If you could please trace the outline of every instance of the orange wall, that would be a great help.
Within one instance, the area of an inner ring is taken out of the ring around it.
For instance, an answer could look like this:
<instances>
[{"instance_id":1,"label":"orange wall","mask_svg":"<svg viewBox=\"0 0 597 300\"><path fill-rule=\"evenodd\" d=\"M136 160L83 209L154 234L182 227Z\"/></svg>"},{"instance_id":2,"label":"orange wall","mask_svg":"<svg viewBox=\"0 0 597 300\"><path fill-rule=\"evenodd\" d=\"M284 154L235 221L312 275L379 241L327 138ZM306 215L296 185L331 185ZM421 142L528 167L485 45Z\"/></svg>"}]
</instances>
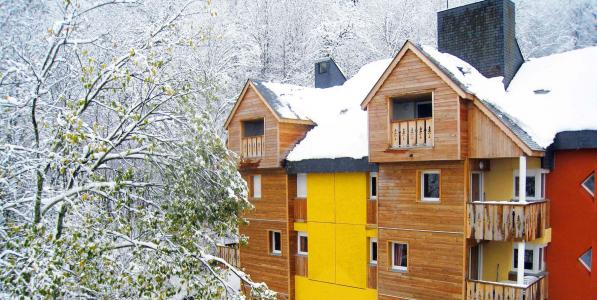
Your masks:
<instances>
[{"instance_id":1,"label":"orange wall","mask_svg":"<svg viewBox=\"0 0 597 300\"><path fill-rule=\"evenodd\" d=\"M551 201L550 211L551 215L552 240L547 249L546 257L549 274L549 298L555 300L566 299L597 299L597 265L595 259L597 248L597 205L596 200L582 188L581 184L590 173L597 170L597 149L590 150L575 150L557 151L555 155L555 164L547 179L547 196ZM592 274L585 269L578 261L579 256L591 247L593 248Z\"/></svg>"}]
</instances>

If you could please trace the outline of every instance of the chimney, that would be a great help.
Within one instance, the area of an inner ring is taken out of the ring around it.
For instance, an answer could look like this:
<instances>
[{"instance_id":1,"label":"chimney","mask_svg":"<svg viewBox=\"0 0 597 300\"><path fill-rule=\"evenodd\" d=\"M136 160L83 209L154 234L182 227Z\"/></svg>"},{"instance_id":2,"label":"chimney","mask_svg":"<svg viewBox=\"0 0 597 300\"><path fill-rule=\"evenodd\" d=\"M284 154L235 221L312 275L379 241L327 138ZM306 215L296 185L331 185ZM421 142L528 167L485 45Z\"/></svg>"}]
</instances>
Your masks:
<instances>
[{"instance_id":1,"label":"chimney","mask_svg":"<svg viewBox=\"0 0 597 300\"><path fill-rule=\"evenodd\" d=\"M446 52L456 56L470 64L487 77L504 76L503 83L506 88L524 61L523 57L515 36L515 4L509 0L487 0L438 12L438 51Z\"/></svg>"},{"instance_id":2,"label":"chimney","mask_svg":"<svg viewBox=\"0 0 597 300\"><path fill-rule=\"evenodd\" d=\"M336 64L333 59L329 58L325 58L315 62L315 88L327 88L335 86L342 85L346 80L346 78L342 72Z\"/></svg>"}]
</instances>

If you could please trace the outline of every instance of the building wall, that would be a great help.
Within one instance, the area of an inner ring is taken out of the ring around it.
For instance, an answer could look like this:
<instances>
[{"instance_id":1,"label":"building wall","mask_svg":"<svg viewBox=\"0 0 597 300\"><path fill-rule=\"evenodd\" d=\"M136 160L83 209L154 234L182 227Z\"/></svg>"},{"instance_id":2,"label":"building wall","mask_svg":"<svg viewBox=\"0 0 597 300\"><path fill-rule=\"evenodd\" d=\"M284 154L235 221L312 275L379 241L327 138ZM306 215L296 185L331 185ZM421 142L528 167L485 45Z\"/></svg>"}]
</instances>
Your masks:
<instances>
[{"instance_id":1,"label":"building wall","mask_svg":"<svg viewBox=\"0 0 597 300\"><path fill-rule=\"evenodd\" d=\"M411 51L407 51L381 86L367 107L369 132L369 161L376 162L413 161L461 159L459 145L460 140L459 121L460 114L459 107L459 96L440 77ZM391 98L409 93L426 92L433 92L433 127L434 132L433 147L414 148L397 151L390 149L390 104ZM467 130L464 126L461 130Z\"/></svg>"},{"instance_id":2,"label":"building wall","mask_svg":"<svg viewBox=\"0 0 597 300\"><path fill-rule=\"evenodd\" d=\"M308 173L307 178L307 219L306 226L296 222L294 229L307 232L309 242L308 257L308 277L295 276L295 294L297 299L376 299L376 290L367 288L367 266L368 248L367 237L372 235L366 229L366 195L367 173Z\"/></svg>"},{"instance_id":3,"label":"building wall","mask_svg":"<svg viewBox=\"0 0 597 300\"><path fill-rule=\"evenodd\" d=\"M248 275L256 282L264 282L273 290L280 293L280 299L290 298L290 263L291 253L290 242L292 237L289 228L289 224L287 192L288 177L283 169L272 169L268 170L260 170L246 171L242 173L243 177L248 182L251 192L251 177L256 174L261 175L261 185L262 195L260 199L248 198L255 208L251 211L245 212L244 216L249 224L239 226L239 233L248 237L248 244L240 247L240 256L241 266ZM268 232L272 230L280 231L282 242L281 255L271 255Z\"/></svg>"},{"instance_id":4,"label":"building wall","mask_svg":"<svg viewBox=\"0 0 597 300\"><path fill-rule=\"evenodd\" d=\"M595 259L597 247L597 200L589 195L580 185L590 173L597 171L597 149L592 150L574 150L556 151L555 156L555 165L547 177L547 196L550 200L551 227L553 234L552 240L547 249L547 265L549 269L549 298L555 300L566 299L597 299L597 264ZM578 261L579 256L591 247L593 248L593 258L592 273L587 271Z\"/></svg>"},{"instance_id":5,"label":"building wall","mask_svg":"<svg viewBox=\"0 0 597 300\"><path fill-rule=\"evenodd\" d=\"M380 164L379 169L378 222L378 292L381 299L462 299L463 295L465 248L464 226L465 218L465 165L463 161L443 161L439 162L413 162ZM417 182L418 172L429 169L439 170L441 174L440 183L440 203L423 203L417 199ZM390 245L391 241L408 243L408 269L405 273L391 270Z\"/></svg>"},{"instance_id":6,"label":"building wall","mask_svg":"<svg viewBox=\"0 0 597 300\"><path fill-rule=\"evenodd\" d=\"M519 158L504 158L500 159L494 159L490 160L490 170L483 173L484 183L485 201L508 201L514 198L514 172L519 169ZM527 169L537 169L541 168L541 162L540 158L534 157L527 157Z\"/></svg>"},{"instance_id":7,"label":"building wall","mask_svg":"<svg viewBox=\"0 0 597 300\"><path fill-rule=\"evenodd\" d=\"M249 87L243 98L239 100L241 102L227 129L228 133L228 148L232 151L240 155L241 151L242 125L242 121L264 118L264 155L259 165L259 168L272 168L279 167L278 134L278 122L273 114L259 97L252 87Z\"/></svg>"}]
</instances>

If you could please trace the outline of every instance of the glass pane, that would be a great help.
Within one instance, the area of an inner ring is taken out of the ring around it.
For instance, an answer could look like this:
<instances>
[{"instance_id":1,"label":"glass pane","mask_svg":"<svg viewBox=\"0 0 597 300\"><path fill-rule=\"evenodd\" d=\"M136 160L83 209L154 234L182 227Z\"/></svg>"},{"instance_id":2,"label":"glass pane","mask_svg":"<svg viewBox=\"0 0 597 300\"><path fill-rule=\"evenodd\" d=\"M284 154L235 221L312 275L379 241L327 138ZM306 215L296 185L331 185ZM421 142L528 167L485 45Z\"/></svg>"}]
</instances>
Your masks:
<instances>
[{"instance_id":1,"label":"glass pane","mask_svg":"<svg viewBox=\"0 0 597 300\"><path fill-rule=\"evenodd\" d=\"M432 117L432 106L431 102L426 102L428 103L417 103L417 118L428 118Z\"/></svg>"},{"instance_id":2,"label":"glass pane","mask_svg":"<svg viewBox=\"0 0 597 300\"><path fill-rule=\"evenodd\" d=\"M377 242L372 242L371 249L371 260L373 261L377 261Z\"/></svg>"},{"instance_id":3,"label":"glass pane","mask_svg":"<svg viewBox=\"0 0 597 300\"><path fill-rule=\"evenodd\" d=\"M308 240L306 236L300 236L300 251L305 253L308 252Z\"/></svg>"},{"instance_id":4,"label":"glass pane","mask_svg":"<svg viewBox=\"0 0 597 300\"><path fill-rule=\"evenodd\" d=\"M244 137L255 136L259 136L264 135L264 121L265 120L261 119L260 120L250 121L244 121L243 124L243 135Z\"/></svg>"},{"instance_id":5,"label":"glass pane","mask_svg":"<svg viewBox=\"0 0 597 300\"><path fill-rule=\"evenodd\" d=\"M320 62L319 65L319 73L322 74L326 73L328 69L328 62Z\"/></svg>"},{"instance_id":6,"label":"glass pane","mask_svg":"<svg viewBox=\"0 0 597 300\"><path fill-rule=\"evenodd\" d=\"M533 258L534 254L533 250L531 250L525 249L524 268L528 270L532 270L533 268ZM518 249L514 249L513 253L514 257L514 262L513 267L516 268L518 267Z\"/></svg>"},{"instance_id":7,"label":"glass pane","mask_svg":"<svg viewBox=\"0 0 597 300\"><path fill-rule=\"evenodd\" d=\"M439 174L437 174L425 173L423 177L423 197L426 198L439 198Z\"/></svg>"},{"instance_id":8,"label":"glass pane","mask_svg":"<svg viewBox=\"0 0 597 300\"><path fill-rule=\"evenodd\" d=\"M594 195L595 193L595 173L593 173L583 182L583 186Z\"/></svg>"},{"instance_id":9,"label":"glass pane","mask_svg":"<svg viewBox=\"0 0 597 300\"><path fill-rule=\"evenodd\" d=\"M376 197L377 195L377 177L371 177L371 181L370 185L371 191L371 196Z\"/></svg>"},{"instance_id":10,"label":"glass pane","mask_svg":"<svg viewBox=\"0 0 597 300\"><path fill-rule=\"evenodd\" d=\"M478 173L472 173L471 176L471 201L481 201L480 196L480 184L481 186L480 178L480 174Z\"/></svg>"},{"instance_id":11,"label":"glass pane","mask_svg":"<svg viewBox=\"0 0 597 300\"><path fill-rule=\"evenodd\" d=\"M535 197L535 177L533 176L527 176L526 183L526 196L529 197ZM519 198L519 176L515 176L515 196Z\"/></svg>"},{"instance_id":12,"label":"glass pane","mask_svg":"<svg viewBox=\"0 0 597 300\"><path fill-rule=\"evenodd\" d=\"M281 234L278 232L274 232L274 250L276 251L280 251L281 249Z\"/></svg>"},{"instance_id":13,"label":"glass pane","mask_svg":"<svg viewBox=\"0 0 597 300\"><path fill-rule=\"evenodd\" d=\"M587 251L579 258L588 269L590 271L591 271L592 263L592 248L591 248Z\"/></svg>"},{"instance_id":14,"label":"glass pane","mask_svg":"<svg viewBox=\"0 0 597 300\"><path fill-rule=\"evenodd\" d=\"M393 111L392 119L395 120L411 120L415 118L415 109L414 102L406 102L402 101L394 100L392 105Z\"/></svg>"},{"instance_id":15,"label":"glass pane","mask_svg":"<svg viewBox=\"0 0 597 300\"><path fill-rule=\"evenodd\" d=\"M402 256L401 262L400 266L405 267L407 267L407 245L405 244L401 244Z\"/></svg>"}]
</instances>

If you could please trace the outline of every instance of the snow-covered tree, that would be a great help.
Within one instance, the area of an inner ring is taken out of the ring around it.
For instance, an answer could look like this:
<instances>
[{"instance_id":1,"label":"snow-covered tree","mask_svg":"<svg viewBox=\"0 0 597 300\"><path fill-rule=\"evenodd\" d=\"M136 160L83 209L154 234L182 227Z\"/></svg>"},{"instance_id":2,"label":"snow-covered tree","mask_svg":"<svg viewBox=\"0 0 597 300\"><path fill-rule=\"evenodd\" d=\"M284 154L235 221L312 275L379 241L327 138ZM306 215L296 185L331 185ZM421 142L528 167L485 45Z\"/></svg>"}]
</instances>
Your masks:
<instances>
[{"instance_id":1,"label":"snow-covered tree","mask_svg":"<svg viewBox=\"0 0 597 300\"><path fill-rule=\"evenodd\" d=\"M203 40L212 38L193 26L196 18L210 18L209 2L193 1L188 2L105 0L101 1L63 1L55 2L15 1L0 13L3 44L0 59L0 288L3 297L159 298L192 296L198 298L242 298L226 281L227 276L237 276L264 298L274 297L265 285L252 282L248 276L211 254L219 238L236 234L241 212L249 207L246 185L237 171L235 161L217 133L210 99L206 98L209 77L198 77L206 70L187 63Z\"/></svg>"}]
</instances>

